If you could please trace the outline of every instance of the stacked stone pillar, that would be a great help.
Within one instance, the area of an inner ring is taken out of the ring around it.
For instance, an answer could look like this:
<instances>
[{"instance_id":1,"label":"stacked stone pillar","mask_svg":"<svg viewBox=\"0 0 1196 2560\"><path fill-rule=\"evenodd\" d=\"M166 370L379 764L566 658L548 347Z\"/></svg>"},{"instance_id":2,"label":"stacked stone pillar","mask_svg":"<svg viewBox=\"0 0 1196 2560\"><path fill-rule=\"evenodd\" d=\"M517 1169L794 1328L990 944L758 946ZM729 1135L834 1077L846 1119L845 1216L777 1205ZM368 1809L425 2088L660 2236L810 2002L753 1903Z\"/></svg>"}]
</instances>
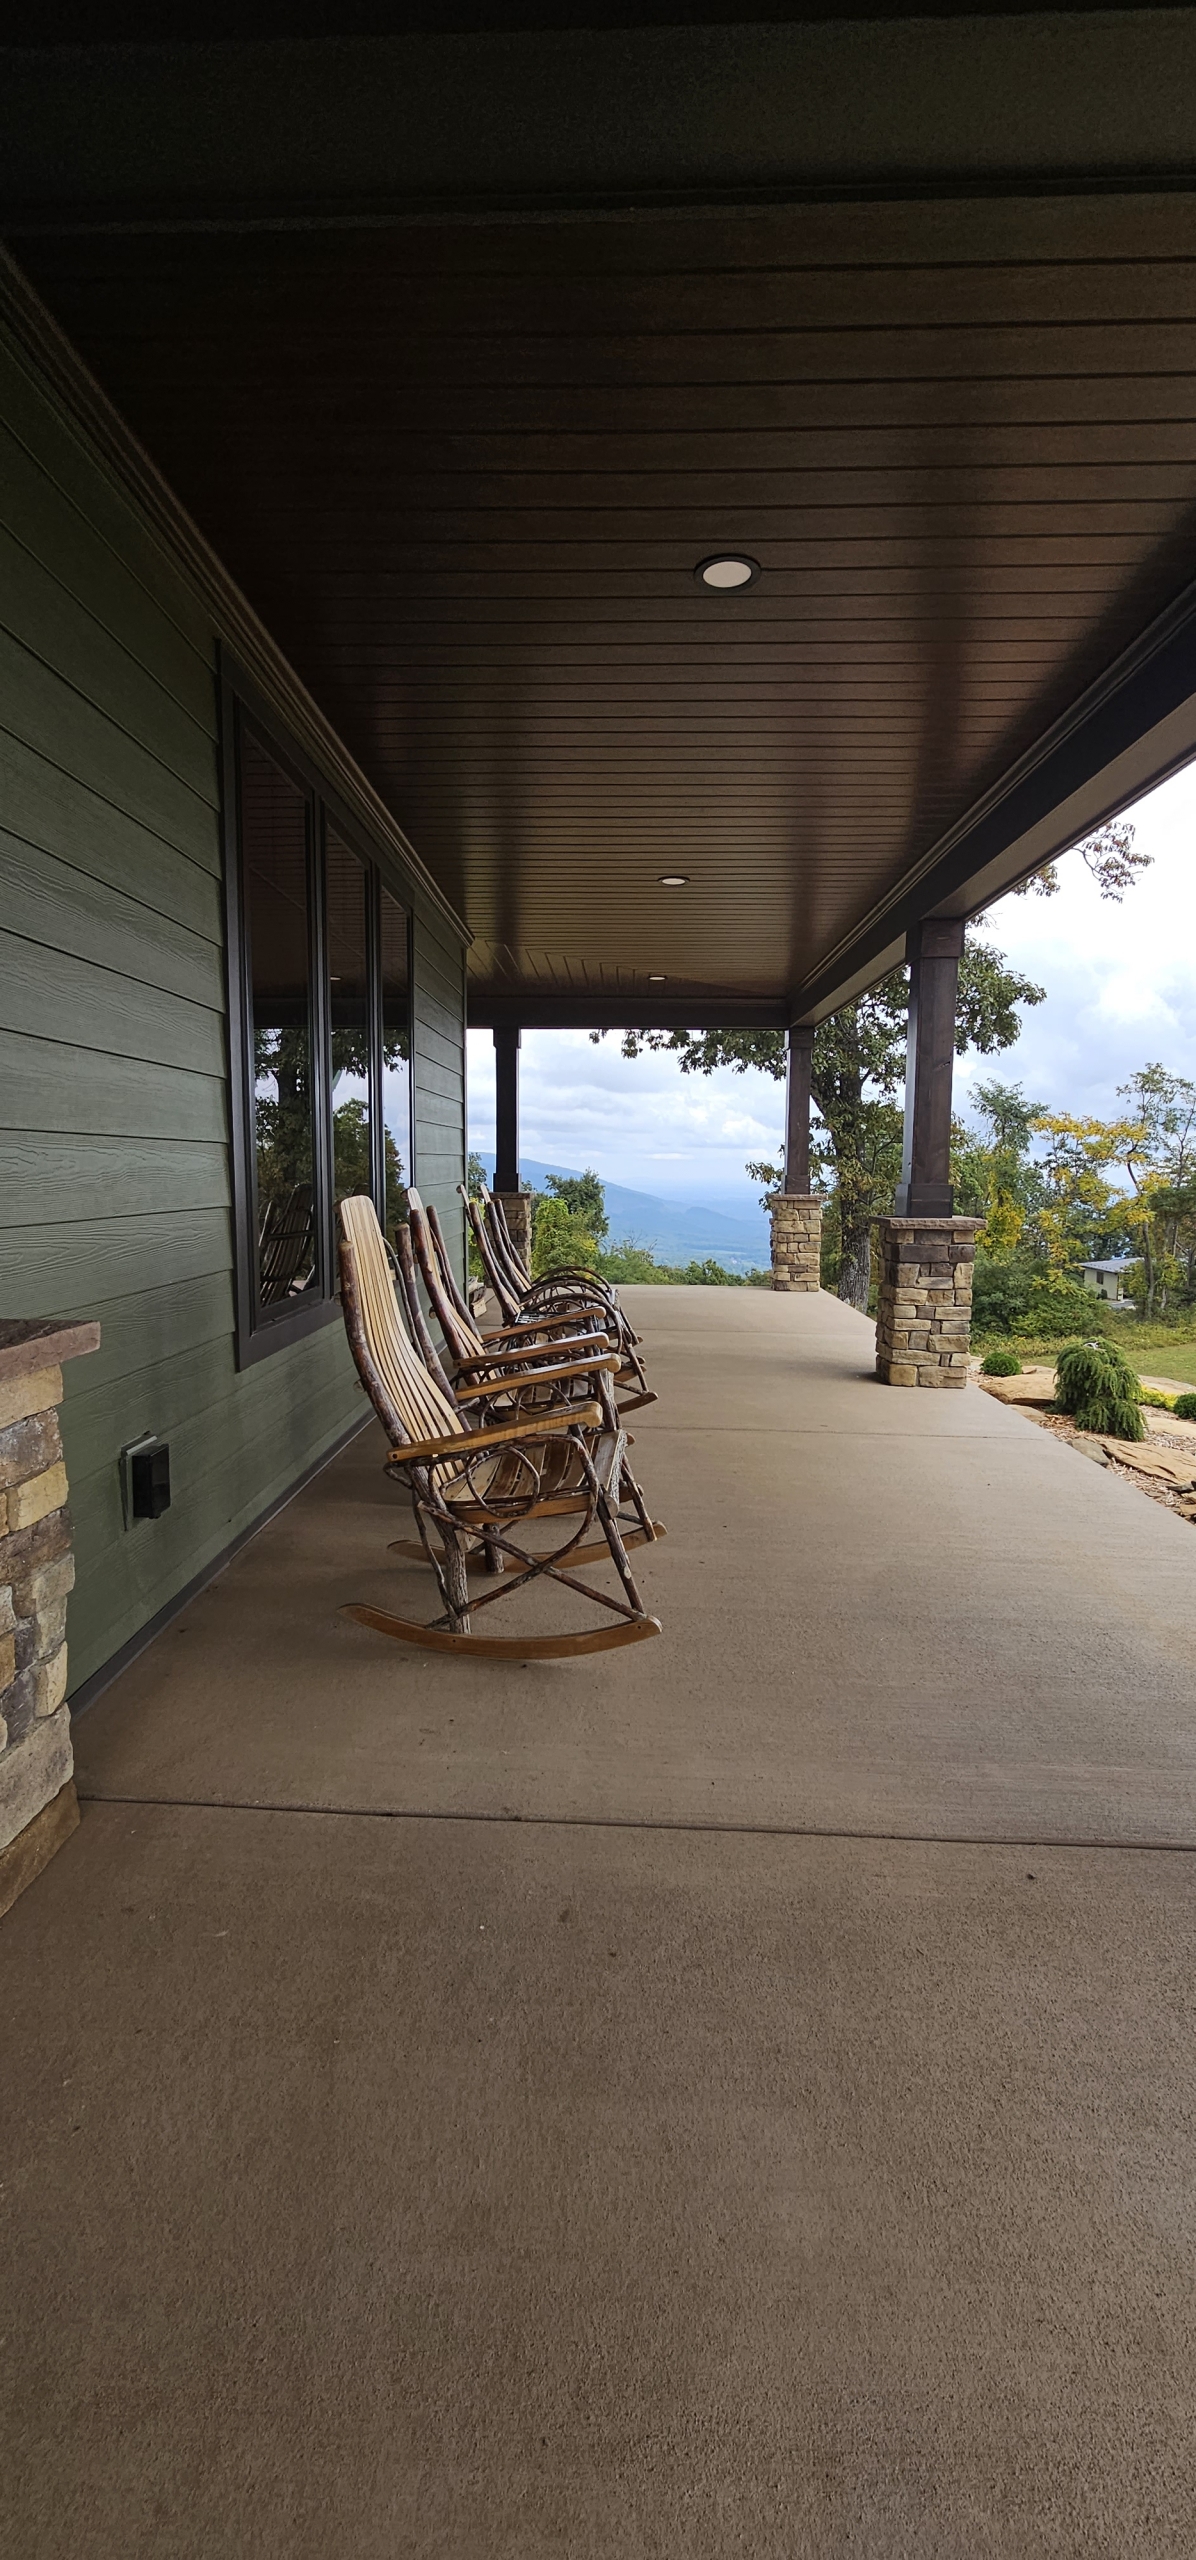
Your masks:
<instances>
[{"instance_id":1,"label":"stacked stone pillar","mask_svg":"<svg viewBox=\"0 0 1196 2560\"><path fill-rule=\"evenodd\" d=\"M774 1291L811 1293L820 1289L822 1201L817 1195L777 1193L767 1199L771 1228L771 1285Z\"/></svg>"},{"instance_id":2,"label":"stacked stone pillar","mask_svg":"<svg viewBox=\"0 0 1196 2560\"><path fill-rule=\"evenodd\" d=\"M63 1393L62 1362L98 1347L99 1326L0 1321L0 1913L6 1911L78 1823L67 1692L66 1611L74 1576L72 1536L58 1415Z\"/></svg>"},{"instance_id":3,"label":"stacked stone pillar","mask_svg":"<svg viewBox=\"0 0 1196 2560\"><path fill-rule=\"evenodd\" d=\"M500 1192L492 1194L504 1212L513 1247L530 1271L532 1234L532 1195L528 1191Z\"/></svg>"},{"instance_id":4,"label":"stacked stone pillar","mask_svg":"<svg viewBox=\"0 0 1196 2560\"><path fill-rule=\"evenodd\" d=\"M967 1384L975 1236L982 1221L960 1217L891 1217L878 1221L879 1277L876 1360L877 1374L888 1385L962 1389Z\"/></svg>"}]
</instances>

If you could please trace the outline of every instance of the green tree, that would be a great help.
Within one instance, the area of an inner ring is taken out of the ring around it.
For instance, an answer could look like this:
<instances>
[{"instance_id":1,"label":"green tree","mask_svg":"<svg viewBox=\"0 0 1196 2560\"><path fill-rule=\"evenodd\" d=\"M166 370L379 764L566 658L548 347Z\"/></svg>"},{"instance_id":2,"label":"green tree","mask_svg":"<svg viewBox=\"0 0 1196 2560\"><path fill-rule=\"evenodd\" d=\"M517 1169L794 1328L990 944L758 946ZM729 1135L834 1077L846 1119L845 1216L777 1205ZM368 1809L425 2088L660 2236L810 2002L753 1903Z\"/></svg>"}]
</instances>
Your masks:
<instances>
[{"instance_id":1,"label":"green tree","mask_svg":"<svg viewBox=\"0 0 1196 2560\"><path fill-rule=\"evenodd\" d=\"M580 1220L583 1229L596 1243L601 1243L609 1234L609 1219L606 1212L604 1186L593 1170L587 1168L581 1176L548 1175L547 1180L549 1193L563 1202L572 1215Z\"/></svg>"},{"instance_id":2,"label":"green tree","mask_svg":"<svg viewBox=\"0 0 1196 2560\"><path fill-rule=\"evenodd\" d=\"M1171 1074L1155 1061L1139 1071L1118 1091L1130 1106L1134 1132L1120 1154L1133 1192L1127 1219L1141 1259L1143 1313L1148 1317L1166 1311L1169 1295L1174 1295L1182 1282L1179 1248L1188 1195L1196 1179L1196 1083Z\"/></svg>"},{"instance_id":3,"label":"green tree","mask_svg":"<svg viewBox=\"0 0 1196 2560\"><path fill-rule=\"evenodd\" d=\"M534 1279L564 1268L596 1269L597 1247L593 1237L562 1199L541 1195L535 1210L532 1245L532 1272Z\"/></svg>"},{"instance_id":4,"label":"green tree","mask_svg":"<svg viewBox=\"0 0 1196 2560\"><path fill-rule=\"evenodd\" d=\"M1102 898L1120 903L1127 888L1133 886L1141 872L1152 865L1153 857L1135 846L1135 825L1124 818L1110 821L1074 849L1094 877ZM1027 894L1056 895L1060 886L1057 864L1053 860L1037 869L1009 893L1019 897Z\"/></svg>"},{"instance_id":5,"label":"green tree","mask_svg":"<svg viewBox=\"0 0 1196 2560\"><path fill-rule=\"evenodd\" d=\"M1021 1248L1028 1219L1041 1202L1044 1182L1032 1152L1034 1125L1044 1106L1027 1100L1021 1088L990 1079L974 1086L969 1099L980 1120L980 1129L953 1123L952 1172L957 1207L962 1214L979 1216L986 1222L977 1241L981 1255L1007 1260Z\"/></svg>"}]
</instances>

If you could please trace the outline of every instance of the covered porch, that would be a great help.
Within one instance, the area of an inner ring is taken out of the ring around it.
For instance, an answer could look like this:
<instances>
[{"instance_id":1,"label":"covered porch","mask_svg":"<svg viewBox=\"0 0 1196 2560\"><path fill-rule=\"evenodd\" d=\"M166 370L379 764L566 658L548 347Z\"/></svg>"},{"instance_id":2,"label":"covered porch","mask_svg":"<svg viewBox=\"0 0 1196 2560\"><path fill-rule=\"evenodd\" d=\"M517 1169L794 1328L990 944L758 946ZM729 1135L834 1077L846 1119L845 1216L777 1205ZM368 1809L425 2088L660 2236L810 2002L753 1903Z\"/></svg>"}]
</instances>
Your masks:
<instances>
[{"instance_id":1,"label":"covered porch","mask_svg":"<svg viewBox=\"0 0 1196 2560\"><path fill-rule=\"evenodd\" d=\"M1192 2094L1195 1599L1190 1528L985 1395L893 1395L874 1381L872 1328L828 1297L664 1289L628 1294L661 1397L636 1423L637 1463L670 1539L639 1560L668 1642L569 1665L413 1660L336 1615L346 1597L394 1602L397 1496L366 1428L77 1722L82 1827L8 1919L3 2154L11 2181L14 2549L142 2552L711 2554L1180 2553L1190 2535L1193 2245L1185 2192Z\"/></svg>"}]
</instances>

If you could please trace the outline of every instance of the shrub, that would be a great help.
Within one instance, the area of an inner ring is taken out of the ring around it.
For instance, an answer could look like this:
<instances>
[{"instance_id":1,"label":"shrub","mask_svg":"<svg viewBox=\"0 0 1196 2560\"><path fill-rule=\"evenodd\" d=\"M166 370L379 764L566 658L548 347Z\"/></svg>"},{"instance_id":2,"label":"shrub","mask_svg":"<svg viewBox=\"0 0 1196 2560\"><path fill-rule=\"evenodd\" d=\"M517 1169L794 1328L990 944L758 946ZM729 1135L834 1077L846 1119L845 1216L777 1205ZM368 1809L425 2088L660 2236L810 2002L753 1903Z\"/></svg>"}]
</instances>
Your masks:
<instances>
[{"instance_id":1,"label":"shrub","mask_svg":"<svg viewBox=\"0 0 1196 2560\"><path fill-rule=\"evenodd\" d=\"M542 1196L535 1211L532 1251L532 1276L538 1278L558 1269L573 1267L594 1269L598 1258L594 1240L562 1200Z\"/></svg>"},{"instance_id":2,"label":"shrub","mask_svg":"<svg viewBox=\"0 0 1196 2560\"><path fill-rule=\"evenodd\" d=\"M1025 1261L996 1260L979 1253L973 1268L972 1329L975 1337L1009 1334L1017 1320L1025 1315L1029 1302L1032 1273Z\"/></svg>"},{"instance_id":3,"label":"shrub","mask_svg":"<svg viewBox=\"0 0 1196 2560\"><path fill-rule=\"evenodd\" d=\"M982 1374L987 1376L1008 1377L1021 1374L1022 1366L1021 1361L1009 1351L994 1350L985 1357L982 1364Z\"/></svg>"},{"instance_id":4,"label":"shrub","mask_svg":"<svg viewBox=\"0 0 1196 2560\"><path fill-rule=\"evenodd\" d=\"M1174 1412L1176 1406L1176 1397L1157 1389L1143 1386L1140 1390L1140 1402L1147 1406Z\"/></svg>"},{"instance_id":5,"label":"shrub","mask_svg":"<svg viewBox=\"0 0 1196 2560\"><path fill-rule=\"evenodd\" d=\"M1141 1441L1146 1435L1140 1408L1140 1388L1136 1374L1118 1346L1110 1340L1073 1340L1062 1347L1057 1360L1055 1410L1071 1415L1079 1429L1130 1441Z\"/></svg>"},{"instance_id":6,"label":"shrub","mask_svg":"<svg viewBox=\"0 0 1196 2560\"><path fill-rule=\"evenodd\" d=\"M1172 1409L1177 1417L1185 1420L1196 1421L1196 1393L1186 1392L1176 1396Z\"/></svg>"},{"instance_id":7,"label":"shrub","mask_svg":"<svg viewBox=\"0 0 1196 2560\"><path fill-rule=\"evenodd\" d=\"M1107 1333L1107 1324L1100 1301L1064 1271L1053 1270L1035 1277L1030 1286L1027 1309L1011 1328L1017 1336L1051 1339L1083 1333L1085 1340Z\"/></svg>"}]
</instances>

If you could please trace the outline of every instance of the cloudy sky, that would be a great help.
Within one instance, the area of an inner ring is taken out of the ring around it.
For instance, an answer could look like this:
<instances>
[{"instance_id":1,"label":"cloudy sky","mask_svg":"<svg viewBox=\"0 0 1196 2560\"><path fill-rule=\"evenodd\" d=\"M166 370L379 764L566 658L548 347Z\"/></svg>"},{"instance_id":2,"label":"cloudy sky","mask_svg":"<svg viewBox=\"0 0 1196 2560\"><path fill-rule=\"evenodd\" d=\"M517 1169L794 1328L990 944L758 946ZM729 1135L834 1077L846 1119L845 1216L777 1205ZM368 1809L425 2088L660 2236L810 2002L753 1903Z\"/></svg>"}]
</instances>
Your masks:
<instances>
[{"instance_id":1,"label":"cloudy sky","mask_svg":"<svg viewBox=\"0 0 1196 2560\"><path fill-rule=\"evenodd\" d=\"M1117 1085L1148 1060L1196 1078L1196 770L1193 766L1133 808L1137 844L1154 862L1120 905L1105 902L1079 858L1063 860L1057 897L1008 899L992 910L988 934L1020 969L1047 989L1046 1003L1026 1013L1019 1045L996 1060L965 1059L957 1076L957 1104L966 1118L969 1081L996 1073L1047 1106L1103 1117L1118 1116ZM607 1178L656 1195L730 1210L750 1209L755 1196L743 1170L747 1158L775 1156L783 1131L783 1086L757 1073L685 1077L667 1055L623 1061L617 1034L594 1046L585 1032L525 1032L521 1054L522 1152L531 1159L578 1168L589 1164ZM469 1033L471 1143L488 1150L494 1143L493 1041L489 1032Z\"/></svg>"}]
</instances>

